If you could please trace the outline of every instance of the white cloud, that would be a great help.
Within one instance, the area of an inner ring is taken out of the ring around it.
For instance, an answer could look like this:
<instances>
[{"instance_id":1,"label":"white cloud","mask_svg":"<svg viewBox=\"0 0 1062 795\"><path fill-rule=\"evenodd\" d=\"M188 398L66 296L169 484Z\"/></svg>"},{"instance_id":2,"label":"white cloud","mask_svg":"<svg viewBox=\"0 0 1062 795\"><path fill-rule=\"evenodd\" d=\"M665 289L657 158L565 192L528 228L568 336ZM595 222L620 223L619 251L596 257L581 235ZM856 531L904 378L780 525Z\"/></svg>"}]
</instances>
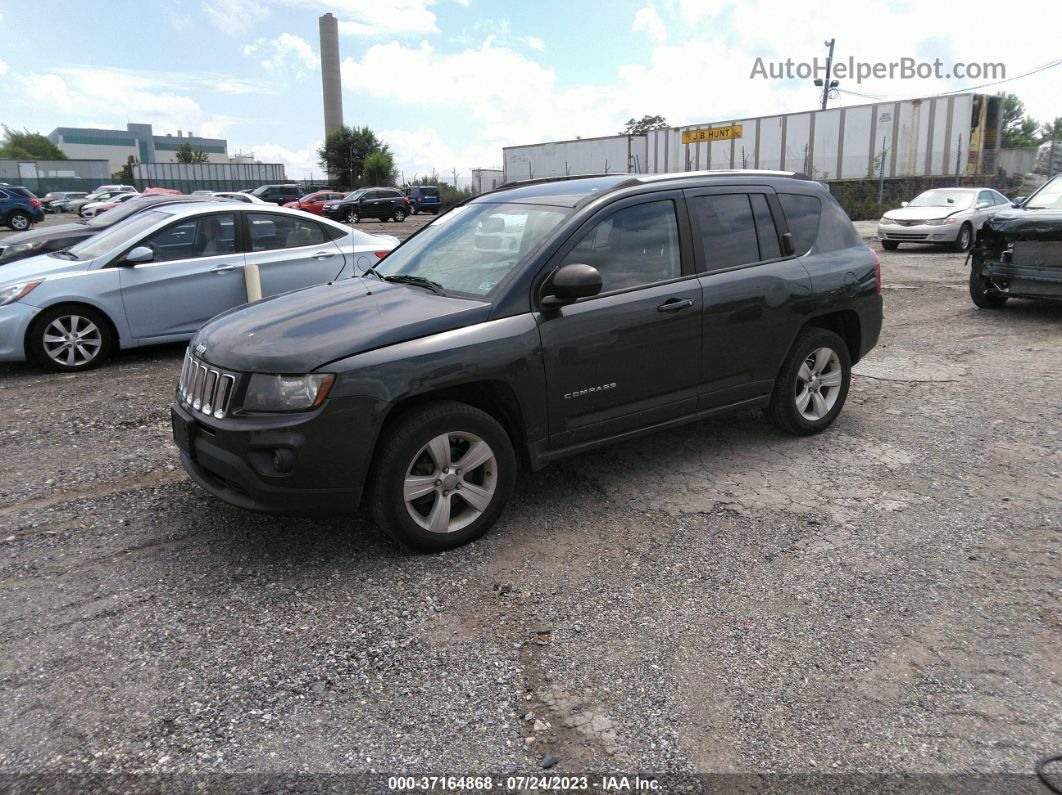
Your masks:
<instances>
[{"instance_id":1,"label":"white cloud","mask_svg":"<svg viewBox=\"0 0 1062 795\"><path fill-rule=\"evenodd\" d=\"M250 147L240 147L239 150L244 153L253 152L256 159L264 163L284 163L287 178L300 180L313 178L322 180L326 177L323 169L319 166L317 151L323 144L323 140L317 140L300 149L294 150L272 143L260 143Z\"/></svg>"},{"instance_id":2,"label":"white cloud","mask_svg":"<svg viewBox=\"0 0 1062 795\"><path fill-rule=\"evenodd\" d=\"M269 17L270 11L260 0L203 0L202 7L213 24L224 33L231 35L239 35L247 32L257 23Z\"/></svg>"},{"instance_id":3,"label":"white cloud","mask_svg":"<svg viewBox=\"0 0 1062 795\"><path fill-rule=\"evenodd\" d=\"M545 43L543 39L535 36L526 36L524 40L527 45L532 49L540 51L545 50Z\"/></svg>"},{"instance_id":4,"label":"white cloud","mask_svg":"<svg viewBox=\"0 0 1062 795\"><path fill-rule=\"evenodd\" d=\"M663 21L652 4L638 10L634 17L632 28L634 32L644 31L651 41L658 42L666 41L668 34L667 29Z\"/></svg>"},{"instance_id":5,"label":"white cloud","mask_svg":"<svg viewBox=\"0 0 1062 795\"><path fill-rule=\"evenodd\" d=\"M318 68L319 58L309 43L301 37L290 33L283 33L273 39L260 38L242 48L242 54L259 59L260 66L270 71L282 70L300 76Z\"/></svg>"},{"instance_id":6,"label":"white cloud","mask_svg":"<svg viewBox=\"0 0 1062 795\"><path fill-rule=\"evenodd\" d=\"M0 76L4 75L8 72L9 68L8 64L0 58Z\"/></svg>"}]
</instances>

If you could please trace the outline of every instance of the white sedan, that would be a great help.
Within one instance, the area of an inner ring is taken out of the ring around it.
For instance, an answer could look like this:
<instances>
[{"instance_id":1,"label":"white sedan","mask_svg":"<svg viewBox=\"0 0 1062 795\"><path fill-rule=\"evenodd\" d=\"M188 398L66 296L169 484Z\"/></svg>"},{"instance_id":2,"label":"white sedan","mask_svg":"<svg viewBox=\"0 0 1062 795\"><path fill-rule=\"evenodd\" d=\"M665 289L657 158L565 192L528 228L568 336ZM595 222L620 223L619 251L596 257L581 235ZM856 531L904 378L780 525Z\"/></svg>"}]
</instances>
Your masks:
<instances>
[{"instance_id":1,"label":"white sedan","mask_svg":"<svg viewBox=\"0 0 1062 795\"><path fill-rule=\"evenodd\" d=\"M886 212L879 221L878 236L884 249L893 251L902 243L924 243L949 245L955 251L966 252L972 245L983 222L994 213L1011 206L1011 202L999 192L989 188L938 188L923 192L910 202L904 202L900 208Z\"/></svg>"},{"instance_id":2,"label":"white sedan","mask_svg":"<svg viewBox=\"0 0 1062 795\"><path fill-rule=\"evenodd\" d=\"M259 205L274 204L271 202L266 202L259 198L248 193L238 192L220 191L222 192L214 192L210 195L214 198L228 199L250 204L261 204Z\"/></svg>"}]
</instances>

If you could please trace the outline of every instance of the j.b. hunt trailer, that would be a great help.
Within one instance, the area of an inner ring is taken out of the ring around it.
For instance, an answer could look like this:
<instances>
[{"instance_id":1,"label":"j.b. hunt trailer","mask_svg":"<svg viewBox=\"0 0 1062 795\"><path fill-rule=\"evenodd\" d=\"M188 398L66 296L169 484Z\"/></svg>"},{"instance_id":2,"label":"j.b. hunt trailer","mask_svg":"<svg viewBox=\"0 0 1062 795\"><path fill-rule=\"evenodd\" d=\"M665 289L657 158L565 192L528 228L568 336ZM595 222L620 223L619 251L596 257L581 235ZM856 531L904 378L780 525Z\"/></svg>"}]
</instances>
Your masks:
<instances>
[{"instance_id":1,"label":"j.b. hunt trailer","mask_svg":"<svg viewBox=\"0 0 1062 795\"><path fill-rule=\"evenodd\" d=\"M505 179L512 180L572 174L617 172L658 173L713 169L762 169L796 171L823 180L876 178L883 173L884 177L994 175L1000 142L1001 97L969 93L712 122L653 131L641 136L622 135L503 148Z\"/></svg>"}]
</instances>

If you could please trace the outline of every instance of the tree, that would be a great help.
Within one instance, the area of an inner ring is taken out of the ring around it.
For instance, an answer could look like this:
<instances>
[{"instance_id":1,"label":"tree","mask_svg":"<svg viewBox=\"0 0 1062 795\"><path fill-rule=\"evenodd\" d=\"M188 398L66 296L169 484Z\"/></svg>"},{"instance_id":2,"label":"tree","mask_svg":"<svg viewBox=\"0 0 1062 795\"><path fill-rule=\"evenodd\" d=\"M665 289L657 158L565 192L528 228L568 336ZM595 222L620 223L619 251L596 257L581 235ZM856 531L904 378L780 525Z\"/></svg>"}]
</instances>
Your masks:
<instances>
[{"instance_id":1,"label":"tree","mask_svg":"<svg viewBox=\"0 0 1062 795\"><path fill-rule=\"evenodd\" d=\"M663 129L668 128L669 125L664 117L659 115L645 115L639 120L635 120L633 117L629 119L624 130L619 133L625 135L643 135L652 130Z\"/></svg>"},{"instance_id":2,"label":"tree","mask_svg":"<svg viewBox=\"0 0 1062 795\"><path fill-rule=\"evenodd\" d=\"M370 153L365 157L363 166L364 170L364 180L367 185L392 185L396 180L396 170L394 164L394 159L390 152L379 149Z\"/></svg>"},{"instance_id":3,"label":"tree","mask_svg":"<svg viewBox=\"0 0 1062 795\"><path fill-rule=\"evenodd\" d=\"M66 160L67 156L44 135L37 133L32 133L27 130L13 130L4 124L3 128L4 134L2 144L0 144L0 159L41 160Z\"/></svg>"},{"instance_id":4,"label":"tree","mask_svg":"<svg viewBox=\"0 0 1062 795\"><path fill-rule=\"evenodd\" d=\"M1041 143L1052 141L1052 140L1062 142L1062 117L1056 117L1052 122L1043 124L1041 129L1040 140Z\"/></svg>"},{"instance_id":5,"label":"tree","mask_svg":"<svg viewBox=\"0 0 1062 795\"><path fill-rule=\"evenodd\" d=\"M190 142L185 142L177 147L175 154L175 160L179 163L196 164L209 162L207 153L202 150L193 150L192 146Z\"/></svg>"},{"instance_id":6,"label":"tree","mask_svg":"<svg viewBox=\"0 0 1062 795\"><path fill-rule=\"evenodd\" d=\"M1010 93L1003 93L1001 127L1001 147L1006 149L1017 148L1031 148L1037 145L1040 126L1035 120L1026 116L1024 104L1017 95Z\"/></svg>"},{"instance_id":7,"label":"tree","mask_svg":"<svg viewBox=\"0 0 1062 795\"><path fill-rule=\"evenodd\" d=\"M356 128L345 125L327 135L324 145L318 150L320 166L335 180L345 180L350 188L355 188L366 183L365 168L365 160L371 154L378 151L390 154L390 148L379 139L369 127Z\"/></svg>"},{"instance_id":8,"label":"tree","mask_svg":"<svg viewBox=\"0 0 1062 795\"><path fill-rule=\"evenodd\" d=\"M120 169L112 173L112 178L121 180L132 181L134 178L132 167L136 162L136 158L132 155L128 156L126 164Z\"/></svg>"}]
</instances>

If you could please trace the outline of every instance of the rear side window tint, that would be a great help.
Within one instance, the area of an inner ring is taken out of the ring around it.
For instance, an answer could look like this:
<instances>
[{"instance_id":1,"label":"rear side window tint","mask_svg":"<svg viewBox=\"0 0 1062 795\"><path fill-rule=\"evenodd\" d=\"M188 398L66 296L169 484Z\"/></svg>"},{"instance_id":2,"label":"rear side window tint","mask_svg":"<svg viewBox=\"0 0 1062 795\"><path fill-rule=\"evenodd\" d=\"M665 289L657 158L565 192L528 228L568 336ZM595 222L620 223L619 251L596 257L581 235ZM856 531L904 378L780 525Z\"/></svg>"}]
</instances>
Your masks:
<instances>
[{"instance_id":1,"label":"rear side window tint","mask_svg":"<svg viewBox=\"0 0 1062 795\"><path fill-rule=\"evenodd\" d=\"M822 216L817 240L814 247L814 253L825 253L866 245L862 239L855 230L850 220L841 207L832 197L822 199Z\"/></svg>"},{"instance_id":2,"label":"rear side window tint","mask_svg":"<svg viewBox=\"0 0 1062 795\"><path fill-rule=\"evenodd\" d=\"M756 228L748 195L743 193L702 196L693 199L691 205L700 234L706 270L713 271L760 261Z\"/></svg>"},{"instance_id":3,"label":"rear side window tint","mask_svg":"<svg viewBox=\"0 0 1062 795\"><path fill-rule=\"evenodd\" d=\"M792 235L796 255L805 255L815 243L819 225L821 210L821 203L818 197L807 195L779 193L778 198L786 218L789 230Z\"/></svg>"},{"instance_id":4,"label":"rear side window tint","mask_svg":"<svg viewBox=\"0 0 1062 795\"><path fill-rule=\"evenodd\" d=\"M768 204L766 196L762 194L749 194L755 218L761 260L768 260L782 257L776 229Z\"/></svg>"}]
</instances>

